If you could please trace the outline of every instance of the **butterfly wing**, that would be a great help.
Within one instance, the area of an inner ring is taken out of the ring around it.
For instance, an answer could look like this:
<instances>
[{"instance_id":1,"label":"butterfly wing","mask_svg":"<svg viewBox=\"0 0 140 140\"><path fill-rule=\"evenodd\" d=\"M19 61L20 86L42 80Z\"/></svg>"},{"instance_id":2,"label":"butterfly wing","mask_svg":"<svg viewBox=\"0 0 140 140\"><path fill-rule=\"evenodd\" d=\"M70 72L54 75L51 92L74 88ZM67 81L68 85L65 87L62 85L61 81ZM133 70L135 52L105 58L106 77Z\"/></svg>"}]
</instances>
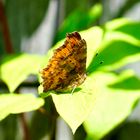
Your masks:
<instances>
[{"instance_id":1,"label":"butterfly wing","mask_svg":"<svg viewBox=\"0 0 140 140\"><path fill-rule=\"evenodd\" d=\"M79 85L81 85L84 81L86 77L86 64L87 48L85 40L80 38L82 37L80 35L78 32L74 32L70 34L67 34L66 39L66 40L62 46L55 50L54 54L50 60L48 66L41 71L43 82L43 86L44 92L46 92L50 90L61 91L76 87Z\"/></svg>"}]
</instances>

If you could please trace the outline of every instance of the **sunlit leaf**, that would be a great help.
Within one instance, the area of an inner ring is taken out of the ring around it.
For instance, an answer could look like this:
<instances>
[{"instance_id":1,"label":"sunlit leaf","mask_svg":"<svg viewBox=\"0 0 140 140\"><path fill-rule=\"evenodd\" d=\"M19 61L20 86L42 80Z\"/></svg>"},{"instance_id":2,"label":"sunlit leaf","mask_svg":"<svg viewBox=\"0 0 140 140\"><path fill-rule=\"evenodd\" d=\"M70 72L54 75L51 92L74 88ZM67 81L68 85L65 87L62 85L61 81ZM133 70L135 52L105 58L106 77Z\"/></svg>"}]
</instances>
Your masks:
<instances>
[{"instance_id":1,"label":"sunlit leaf","mask_svg":"<svg viewBox=\"0 0 140 140\"><path fill-rule=\"evenodd\" d=\"M94 71L97 65L99 66L96 68L100 68L100 70L104 70L108 71L113 70L120 68L125 65L129 63L134 62L140 60L140 39L139 41L140 36L138 31L140 30L139 26L133 26L138 24L139 25L139 23L134 23L134 22L124 19L118 19L105 24L104 33L102 40L102 44L100 45L99 54L92 62L88 68L89 73L93 72L93 69ZM102 65L99 65L101 61L103 62Z\"/></svg>"},{"instance_id":2,"label":"sunlit leaf","mask_svg":"<svg viewBox=\"0 0 140 140\"><path fill-rule=\"evenodd\" d=\"M138 41L140 38L140 33L139 35L140 29L140 23L135 21L135 22L129 19L121 18L120 19L116 19L106 23L105 28L107 31L115 31L127 34L127 35L132 36L132 37L137 39Z\"/></svg>"},{"instance_id":3,"label":"sunlit leaf","mask_svg":"<svg viewBox=\"0 0 140 140\"><path fill-rule=\"evenodd\" d=\"M108 86L112 83L116 83L117 78L119 82L120 81L123 81L128 88L131 83L130 80L136 79L131 77L128 82L124 79L128 79L130 77L130 73L124 73L121 75L116 75L109 73L102 73L98 72L94 74L93 74L95 79L96 79L98 91L99 96L96 99L90 115L88 117L84 124L86 131L87 132L89 137L93 139L98 140L102 138L103 137L117 126L123 122L130 114L135 106L135 105L140 97L140 88L136 90L133 89L135 88L130 88L126 90L126 88L120 87L121 88L112 87Z\"/></svg>"},{"instance_id":4,"label":"sunlit leaf","mask_svg":"<svg viewBox=\"0 0 140 140\"><path fill-rule=\"evenodd\" d=\"M68 123L71 128L73 133L76 131L76 130L83 122L87 117L91 111L94 105L94 103L98 95L97 96L98 91L96 83L96 81L93 76L92 78L91 76L87 78L83 85L82 85L78 88L74 90L76 91L72 94L67 93L63 94L60 93L56 94L51 94L55 105L58 112L63 119Z\"/></svg>"},{"instance_id":5,"label":"sunlit leaf","mask_svg":"<svg viewBox=\"0 0 140 140\"><path fill-rule=\"evenodd\" d=\"M8 87L10 92L13 92L27 77L31 74L38 74L39 70L43 60L41 56L34 55L22 54L20 55L18 55L8 56L3 59L3 63L1 65L1 79L6 83Z\"/></svg>"},{"instance_id":6,"label":"sunlit leaf","mask_svg":"<svg viewBox=\"0 0 140 140\"><path fill-rule=\"evenodd\" d=\"M43 99L34 97L32 94L19 94L21 95L13 94L2 94L4 95L0 95L0 120L4 119L4 118L10 114L15 114L25 112L32 111L37 109L43 105L44 104L44 100Z\"/></svg>"}]
</instances>

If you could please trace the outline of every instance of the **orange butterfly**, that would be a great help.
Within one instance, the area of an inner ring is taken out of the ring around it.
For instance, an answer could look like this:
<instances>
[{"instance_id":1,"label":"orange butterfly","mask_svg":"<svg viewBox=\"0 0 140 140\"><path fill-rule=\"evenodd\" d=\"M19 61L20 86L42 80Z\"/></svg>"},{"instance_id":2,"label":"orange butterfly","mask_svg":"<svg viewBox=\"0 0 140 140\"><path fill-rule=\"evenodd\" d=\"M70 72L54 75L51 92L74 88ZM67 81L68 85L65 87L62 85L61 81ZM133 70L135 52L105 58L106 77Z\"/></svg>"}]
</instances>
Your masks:
<instances>
[{"instance_id":1,"label":"orange butterfly","mask_svg":"<svg viewBox=\"0 0 140 140\"><path fill-rule=\"evenodd\" d=\"M50 60L48 66L41 71L41 76L43 80L42 84L43 86L43 91L46 92L52 90L59 92L66 91L64 90L74 89L85 81L86 77L86 65L87 49L86 42L83 38L82 40L81 37L79 33L78 32L74 32L72 33L68 33L66 37L66 39L63 45L54 51L54 54Z\"/></svg>"}]
</instances>

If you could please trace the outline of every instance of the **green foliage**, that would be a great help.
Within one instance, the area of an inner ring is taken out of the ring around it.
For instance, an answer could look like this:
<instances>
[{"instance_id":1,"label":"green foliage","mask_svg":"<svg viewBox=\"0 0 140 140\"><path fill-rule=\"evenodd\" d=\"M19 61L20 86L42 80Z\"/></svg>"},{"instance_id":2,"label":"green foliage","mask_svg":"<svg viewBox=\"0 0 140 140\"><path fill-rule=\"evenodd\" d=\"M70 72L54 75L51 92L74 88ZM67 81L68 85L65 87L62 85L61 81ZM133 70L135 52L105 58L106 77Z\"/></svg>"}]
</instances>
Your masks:
<instances>
[{"instance_id":1,"label":"green foliage","mask_svg":"<svg viewBox=\"0 0 140 140\"><path fill-rule=\"evenodd\" d=\"M96 98L98 92L96 90L96 85L93 86L94 79L95 78L91 76L89 77L88 77L86 81L85 81L83 85L78 87L80 89L78 89L73 93L75 94L52 94L52 97L57 110L57 111L64 120L68 123L71 128L73 132L74 133L78 127L79 126L85 121L92 109L94 105L94 101L95 101L97 97Z\"/></svg>"},{"instance_id":2,"label":"green foliage","mask_svg":"<svg viewBox=\"0 0 140 140\"><path fill-rule=\"evenodd\" d=\"M4 119L6 117L10 114L14 114L30 111L38 109L38 108L44 104L44 100L43 99L34 97L32 94L23 94L19 95L15 94L2 94L4 95L0 95L0 120Z\"/></svg>"},{"instance_id":3,"label":"green foliage","mask_svg":"<svg viewBox=\"0 0 140 140\"><path fill-rule=\"evenodd\" d=\"M80 139L95 140L101 139L119 126L121 127L121 131L119 135L115 135L113 139L124 140L135 139L139 139L139 124L134 124L130 126L126 123L123 128L120 126L131 113L137 104L140 97L140 80L133 69L129 70L126 70L126 66L131 63L136 62L140 60L140 23L131 21L127 19L116 19L106 23L104 25L92 27L93 25L101 23L103 19L101 15L102 13L102 7L100 3L93 6L93 2L84 0L78 1L72 0L68 1L64 1L65 8L62 8L63 5L58 5L59 9L56 11L61 11L64 15L65 18L56 35L54 43L57 43L48 53L45 57L34 55L25 54L13 55L7 55L0 58L0 78L6 85L10 93L5 92L0 88L0 139L5 140L9 140L22 139L20 135L22 135L18 128L19 122L18 115L14 115L20 113L37 110L36 109L40 108L41 113L38 111L33 112L28 116L30 121L28 126L31 139L38 140L46 138L50 139L54 139L54 131L58 114L62 117L70 127L73 133L77 132L74 138L76 140ZM72 32L74 31L80 31L81 36L87 41L87 61L86 65L87 69L87 78L83 84L75 89L74 94L66 93L56 93L51 91L47 93L42 93L42 85L39 89L39 97L35 97L34 94L24 94L20 93L16 94L19 90L22 83L32 74L37 76L41 79L38 71L43 67L47 65L49 59L53 54L53 50L63 44L64 40L62 40L67 32ZM10 39L14 48L14 52L20 52L21 42L32 35L43 20L46 14L49 0L23 0L17 1L8 0L4 2L4 9L10 35ZM116 15L111 15L115 17L123 15L128 9L138 2L138 0L128 0L126 5L123 5ZM3 32L0 35L0 55L6 53L6 49L4 40L7 34L4 37ZM3 23L0 29L3 31Z\"/></svg>"},{"instance_id":4,"label":"green foliage","mask_svg":"<svg viewBox=\"0 0 140 140\"><path fill-rule=\"evenodd\" d=\"M43 60L41 56L33 55L24 54L21 54L17 55L5 56L1 64L1 77L0 77L7 85L11 93L14 92L17 87L31 74L37 74L39 71L41 65L41 61Z\"/></svg>"},{"instance_id":5,"label":"green foliage","mask_svg":"<svg viewBox=\"0 0 140 140\"><path fill-rule=\"evenodd\" d=\"M140 97L140 87L138 90L134 91L134 89L131 89L127 90L124 88L110 88L110 86L108 86L114 82L114 81L119 80L125 75L125 78L123 79L124 81L126 77L129 77L128 74L115 75L115 74L101 72L101 73L98 72L93 74L95 79L98 79L96 80L97 88L101 90L99 91L98 89L98 94L99 94L98 98L96 98L94 105L90 114L84 123L85 128L87 133L88 133L88 137L90 137L93 139L100 139L110 132L113 129L123 122L128 116L132 111L134 109L135 105ZM125 82L125 83L128 86L129 83Z\"/></svg>"},{"instance_id":6,"label":"green foliage","mask_svg":"<svg viewBox=\"0 0 140 140\"><path fill-rule=\"evenodd\" d=\"M65 19L63 23L60 27L58 32L56 36L55 42L57 42L63 38L64 38L66 33L76 31L80 31L84 29L86 29L92 26L97 20L101 16L102 8L100 4L96 4L95 6L91 7L91 9L89 9L86 13L85 10L81 9L77 9L71 13L68 17L68 18Z\"/></svg>"},{"instance_id":7,"label":"green foliage","mask_svg":"<svg viewBox=\"0 0 140 140\"><path fill-rule=\"evenodd\" d=\"M43 105L45 100L45 108L51 117L45 116L37 112L34 113L30 126L32 138L38 140L55 128L52 128L56 122L56 118L53 117L55 111L50 107L53 107L51 100L51 97L58 113L66 122L71 127L73 134L82 123L87 134L87 140L92 139L98 140L102 138L119 125L130 115L137 103L140 97L140 89L139 85L140 81L133 70L129 71L124 71L123 69L126 65L140 60L140 24L126 19L117 19L109 22L101 27L97 26L89 28L100 17L102 9L100 5L96 5L91 9L84 13L81 9L74 11L64 22L56 36L56 41L64 38L64 34L70 31L88 29L80 32L81 36L86 40L87 44L87 78L83 84L75 89L74 94L66 93L56 93L54 92L42 93L42 88L40 85L39 94L42 97L47 97L46 99L35 97L31 94L23 95L25 94L6 94L4 93L0 95L0 121L10 114L15 114L35 110L39 108ZM8 56L4 56L1 63L0 75L1 80L7 85L10 93L14 93L21 83L31 74L38 75L40 68L47 65L49 59L53 54L53 50L57 48L63 44L64 40L60 40L48 53L47 56L43 57L36 55L23 54ZM22 30L18 27L19 25L11 30L12 37L14 42L14 46L18 46L21 39L24 35L30 35L37 26L42 18L41 18L44 14L45 10L40 13L40 17L37 18L38 22L30 23L31 28L27 29L25 24L28 19L32 20L26 12L26 7L17 9L18 10L22 9L25 15L25 19L18 20L19 19L14 20L9 18L10 27L17 21L21 23ZM7 6L7 14L13 15L13 12L9 13L10 10ZM15 18L21 17L22 11L21 10ZM38 128L43 129L39 134L33 135L38 132ZM19 29L20 35L17 35L15 28ZM42 127L38 127L40 123ZM12 5L15 6L16 2ZM29 4L28 6L33 4Z\"/></svg>"},{"instance_id":8,"label":"green foliage","mask_svg":"<svg viewBox=\"0 0 140 140\"><path fill-rule=\"evenodd\" d=\"M140 88L137 86L136 91L132 84L135 81L135 86L138 85L140 81L135 79L135 75L128 72L122 72L116 76L115 72L111 72L112 70L116 70L119 68L121 68L131 62L138 61L140 57L140 50L138 36L133 36L133 32L126 33L125 29L128 25L130 30L132 30L131 26L139 23L133 23L132 21L119 19L109 23L105 25L103 29L98 27L94 27L80 33L82 37L86 40L87 44L87 72L88 76L85 82L75 90L74 94L62 94L60 93L56 94L52 93L52 97L57 110L60 115L69 125L74 133L78 126L84 122L84 124L86 131L92 139L99 139L105 136L109 132L126 119L132 111L134 106L137 102L140 97ZM49 53L49 58L52 54L53 49L59 47L62 42L61 40ZM123 85L119 87L119 83L123 83ZM103 61L103 65L99 63ZM138 26L135 27L138 28ZM95 54L98 53L98 55Z\"/></svg>"}]
</instances>

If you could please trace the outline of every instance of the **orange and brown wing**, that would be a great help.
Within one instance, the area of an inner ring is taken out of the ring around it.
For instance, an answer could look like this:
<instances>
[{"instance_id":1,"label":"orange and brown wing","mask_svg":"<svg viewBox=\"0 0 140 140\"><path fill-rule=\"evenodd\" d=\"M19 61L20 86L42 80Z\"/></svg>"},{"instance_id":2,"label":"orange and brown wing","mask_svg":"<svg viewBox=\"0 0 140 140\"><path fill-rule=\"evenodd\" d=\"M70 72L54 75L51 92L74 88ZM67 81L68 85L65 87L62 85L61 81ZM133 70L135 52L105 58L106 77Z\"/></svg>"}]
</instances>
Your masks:
<instances>
[{"instance_id":1,"label":"orange and brown wing","mask_svg":"<svg viewBox=\"0 0 140 140\"><path fill-rule=\"evenodd\" d=\"M86 54L87 49L85 40L80 38L82 37L80 35L78 32L74 32L70 34L67 34L66 39L66 40L63 45L59 48L55 50L54 54L50 60L48 66L42 70L41 74L43 81L43 86L44 92L46 92L50 90L60 91L69 89L79 85L83 83L86 77L86 58L87 52Z\"/></svg>"}]
</instances>

